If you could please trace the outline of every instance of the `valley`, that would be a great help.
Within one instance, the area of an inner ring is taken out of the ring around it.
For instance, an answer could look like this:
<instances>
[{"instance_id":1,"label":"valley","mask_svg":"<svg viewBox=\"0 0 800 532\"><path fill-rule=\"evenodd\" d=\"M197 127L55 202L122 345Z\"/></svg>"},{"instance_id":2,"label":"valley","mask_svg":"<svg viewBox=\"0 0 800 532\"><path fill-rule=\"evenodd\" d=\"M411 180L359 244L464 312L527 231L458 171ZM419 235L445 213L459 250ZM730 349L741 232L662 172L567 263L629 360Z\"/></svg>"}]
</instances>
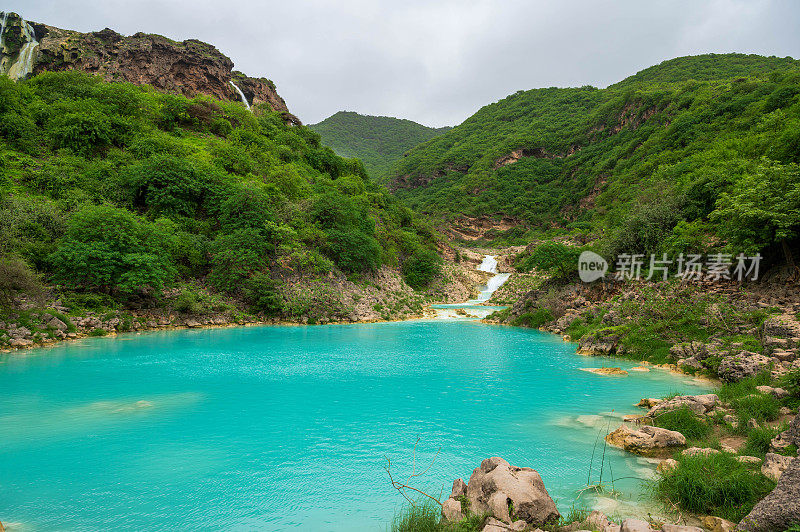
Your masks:
<instances>
[{"instance_id":1,"label":"valley","mask_svg":"<svg viewBox=\"0 0 800 532\"><path fill-rule=\"evenodd\" d=\"M131 525L155 529L371 530L456 532L517 530L689 532L731 530L794 532L800 522L800 457L800 77L800 62L790 57L714 53L672 58L610 85L523 89L477 110L460 124L435 129L407 119L340 111L308 127L270 79L245 75L213 44L149 34L66 30L3 11L0 28L0 383L0 452L15 459L0 461L0 530L117 529ZM603 267L587 281L586 257Z\"/></svg>"}]
</instances>

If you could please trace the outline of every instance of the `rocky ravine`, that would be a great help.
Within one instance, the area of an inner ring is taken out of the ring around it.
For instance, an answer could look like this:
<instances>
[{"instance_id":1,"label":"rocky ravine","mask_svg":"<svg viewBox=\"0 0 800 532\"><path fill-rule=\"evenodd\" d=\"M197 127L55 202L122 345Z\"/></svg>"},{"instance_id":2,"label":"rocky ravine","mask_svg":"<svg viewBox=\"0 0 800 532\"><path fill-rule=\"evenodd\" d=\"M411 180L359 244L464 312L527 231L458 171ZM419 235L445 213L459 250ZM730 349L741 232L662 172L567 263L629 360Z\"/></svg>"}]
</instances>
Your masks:
<instances>
[{"instance_id":1,"label":"rocky ravine","mask_svg":"<svg viewBox=\"0 0 800 532\"><path fill-rule=\"evenodd\" d=\"M107 81L123 81L141 85L150 85L159 90L191 97L203 94L224 100L239 101L240 97L230 82L235 82L242 91L250 104L266 103L275 111L285 113L287 121L299 123L298 119L290 114L283 98L278 94L272 81L264 78L253 78L233 70L234 62L210 44L194 39L178 42L159 35L141 33L125 36L107 28L100 31L85 33L60 28L37 22L31 22L38 44L34 49L32 71L34 75L47 71L76 70L101 76ZM19 40L15 32L24 21L16 13L9 13L5 34L7 43ZM6 54L12 59L17 50L7 46Z\"/></svg>"}]
</instances>

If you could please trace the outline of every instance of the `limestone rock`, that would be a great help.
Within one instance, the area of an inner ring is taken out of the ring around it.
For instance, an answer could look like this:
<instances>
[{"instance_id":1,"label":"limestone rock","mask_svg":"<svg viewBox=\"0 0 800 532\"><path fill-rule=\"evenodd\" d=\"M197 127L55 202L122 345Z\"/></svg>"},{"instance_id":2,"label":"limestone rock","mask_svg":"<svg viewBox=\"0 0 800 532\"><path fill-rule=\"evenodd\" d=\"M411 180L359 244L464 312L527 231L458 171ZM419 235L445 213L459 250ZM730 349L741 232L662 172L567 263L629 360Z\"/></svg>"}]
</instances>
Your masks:
<instances>
[{"instance_id":1,"label":"limestone rock","mask_svg":"<svg viewBox=\"0 0 800 532\"><path fill-rule=\"evenodd\" d=\"M773 453L767 453L762 466L761 469L762 474L773 480L778 481L782 474L790 464L794 458Z\"/></svg>"},{"instance_id":2,"label":"limestone rock","mask_svg":"<svg viewBox=\"0 0 800 532\"><path fill-rule=\"evenodd\" d=\"M663 400L654 398L642 398L636 406L650 409L655 406L663 402Z\"/></svg>"},{"instance_id":3,"label":"limestone rock","mask_svg":"<svg viewBox=\"0 0 800 532\"><path fill-rule=\"evenodd\" d=\"M495 518L491 517L487 519L484 527L481 532L498 532L521 531L525 531L527 524L525 521L521 520L516 521L510 524L505 523Z\"/></svg>"},{"instance_id":4,"label":"limestone rock","mask_svg":"<svg viewBox=\"0 0 800 532\"><path fill-rule=\"evenodd\" d=\"M627 519L622 522L621 527L621 532L652 532L650 525L645 521L637 519Z\"/></svg>"},{"instance_id":5,"label":"limestone rock","mask_svg":"<svg viewBox=\"0 0 800 532\"><path fill-rule=\"evenodd\" d=\"M450 498L444 502L442 506L442 517L445 521L454 522L458 522L464 519L464 514L463 516L461 502L453 498Z\"/></svg>"},{"instance_id":6,"label":"limestone rock","mask_svg":"<svg viewBox=\"0 0 800 532\"><path fill-rule=\"evenodd\" d=\"M735 355L730 355L722 359L718 369L718 373L721 378L729 382L735 382L747 377L753 376L765 370L769 369L771 363L771 359L756 353L745 351Z\"/></svg>"},{"instance_id":7,"label":"limestone rock","mask_svg":"<svg viewBox=\"0 0 800 532\"><path fill-rule=\"evenodd\" d=\"M773 450L783 451L790 445L794 445L800 448L800 414L797 414L787 429L772 440L770 445Z\"/></svg>"},{"instance_id":8,"label":"limestone rock","mask_svg":"<svg viewBox=\"0 0 800 532\"><path fill-rule=\"evenodd\" d=\"M656 469L658 473L664 474L672 471L676 469L679 463L675 460L670 458L666 459L659 463Z\"/></svg>"},{"instance_id":9,"label":"limestone rock","mask_svg":"<svg viewBox=\"0 0 800 532\"><path fill-rule=\"evenodd\" d=\"M686 445L686 440L684 436L678 432L651 426L643 426L636 431L624 425L613 432L606 436L606 441L612 445L622 448L630 452L645 454L657 450Z\"/></svg>"},{"instance_id":10,"label":"limestone rock","mask_svg":"<svg viewBox=\"0 0 800 532\"><path fill-rule=\"evenodd\" d=\"M596 530L603 530L612 523L605 514L599 511L593 510L588 516L586 520L586 524L588 524L591 529Z\"/></svg>"},{"instance_id":11,"label":"limestone rock","mask_svg":"<svg viewBox=\"0 0 800 532\"><path fill-rule=\"evenodd\" d=\"M775 489L761 501L755 505L753 509L739 524L739 529L753 532L767 532L787 530L791 525L800 521L800 458L794 458L781 476Z\"/></svg>"},{"instance_id":12,"label":"limestone rock","mask_svg":"<svg viewBox=\"0 0 800 532\"><path fill-rule=\"evenodd\" d=\"M704 448L692 447L682 451L682 456L703 456L707 457L716 454L720 454L720 451L712 448Z\"/></svg>"},{"instance_id":13,"label":"limestone rock","mask_svg":"<svg viewBox=\"0 0 800 532\"><path fill-rule=\"evenodd\" d=\"M647 414L648 417L655 417L663 413L687 407L696 414L701 415L706 415L712 411L719 401L717 394L704 394L698 395L677 396L669 400L658 403L649 410Z\"/></svg>"},{"instance_id":14,"label":"limestone rock","mask_svg":"<svg viewBox=\"0 0 800 532\"><path fill-rule=\"evenodd\" d=\"M540 525L559 518L560 515L539 474L531 468L511 466L508 462L498 457L493 457L483 461L480 467L474 470L467 485L466 493L470 503L470 511L475 514L491 512L495 517L510 522L512 516L507 515L509 503L513 504L514 518L524 520L527 524Z\"/></svg>"},{"instance_id":15,"label":"limestone rock","mask_svg":"<svg viewBox=\"0 0 800 532\"><path fill-rule=\"evenodd\" d=\"M459 478L454 481L452 487L451 494L451 498L457 499L462 496L466 495L467 484L462 480L464 479Z\"/></svg>"},{"instance_id":16,"label":"limestone rock","mask_svg":"<svg viewBox=\"0 0 800 532\"><path fill-rule=\"evenodd\" d=\"M735 532L737 528L737 524L715 516L706 516L701 519L701 523L707 532Z\"/></svg>"},{"instance_id":17,"label":"limestone rock","mask_svg":"<svg viewBox=\"0 0 800 532\"><path fill-rule=\"evenodd\" d=\"M691 526L670 524L664 524L661 529L661 532L704 532L703 529L695 526Z\"/></svg>"}]
</instances>

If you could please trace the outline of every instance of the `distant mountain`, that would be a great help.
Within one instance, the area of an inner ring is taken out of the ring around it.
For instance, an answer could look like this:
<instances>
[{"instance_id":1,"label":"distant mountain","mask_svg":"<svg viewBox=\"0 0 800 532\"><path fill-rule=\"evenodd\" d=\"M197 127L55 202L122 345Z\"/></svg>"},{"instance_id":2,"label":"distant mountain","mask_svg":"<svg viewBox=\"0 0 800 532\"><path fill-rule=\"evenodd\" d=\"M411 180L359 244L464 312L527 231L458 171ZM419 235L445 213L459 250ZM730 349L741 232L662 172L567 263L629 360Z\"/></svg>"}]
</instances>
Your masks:
<instances>
[{"instance_id":1,"label":"distant mountain","mask_svg":"<svg viewBox=\"0 0 800 532\"><path fill-rule=\"evenodd\" d=\"M451 127L431 128L409 120L390 117L362 115L355 112L341 111L317 124L308 126L321 135L323 143L329 146L340 156L350 158L361 158L369 174L373 177L379 178L387 175L394 164L410 149L450 130Z\"/></svg>"}]
</instances>

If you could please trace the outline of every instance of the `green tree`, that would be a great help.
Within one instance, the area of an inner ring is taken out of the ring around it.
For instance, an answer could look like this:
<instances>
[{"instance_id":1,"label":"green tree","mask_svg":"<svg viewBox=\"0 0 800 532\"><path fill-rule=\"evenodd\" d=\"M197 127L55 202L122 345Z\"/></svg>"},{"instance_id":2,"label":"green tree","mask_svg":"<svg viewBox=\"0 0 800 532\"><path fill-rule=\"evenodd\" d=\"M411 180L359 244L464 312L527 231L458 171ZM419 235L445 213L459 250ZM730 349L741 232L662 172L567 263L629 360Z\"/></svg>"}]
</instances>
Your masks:
<instances>
[{"instance_id":1,"label":"green tree","mask_svg":"<svg viewBox=\"0 0 800 532\"><path fill-rule=\"evenodd\" d=\"M717 208L712 214L712 219L719 222L721 231L739 251L748 254L753 254L775 244L781 245L787 261L793 267L794 262L789 243L800 235L800 173L798 165L794 164L785 165L764 159L755 172L745 175L737 182L729 193L723 193L717 202Z\"/></svg>"},{"instance_id":2,"label":"green tree","mask_svg":"<svg viewBox=\"0 0 800 532\"><path fill-rule=\"evenodd\" d=\"M160 290L174 278L175 270L171 255L170 236L159 229L158 225L149 222L128 211L107 205L88 205L74 213L68 221L66 234L58 248L50 257L57 279L69 285L114 295L130 295L137 291Z\"/></svg>"},{"instance_id":3,"label":"green tree","mask_svg":"<svg viewBox=\"0 0 800 532\"><path fill-rule=\"evenodd\" d=\"M402 267L402 272L406 281L412 288L419 289L429 285L434 278L441 273L441 266L442 260L438 253L432 250L420 248L404 261Z\"/></svg>"}]
</instances>

